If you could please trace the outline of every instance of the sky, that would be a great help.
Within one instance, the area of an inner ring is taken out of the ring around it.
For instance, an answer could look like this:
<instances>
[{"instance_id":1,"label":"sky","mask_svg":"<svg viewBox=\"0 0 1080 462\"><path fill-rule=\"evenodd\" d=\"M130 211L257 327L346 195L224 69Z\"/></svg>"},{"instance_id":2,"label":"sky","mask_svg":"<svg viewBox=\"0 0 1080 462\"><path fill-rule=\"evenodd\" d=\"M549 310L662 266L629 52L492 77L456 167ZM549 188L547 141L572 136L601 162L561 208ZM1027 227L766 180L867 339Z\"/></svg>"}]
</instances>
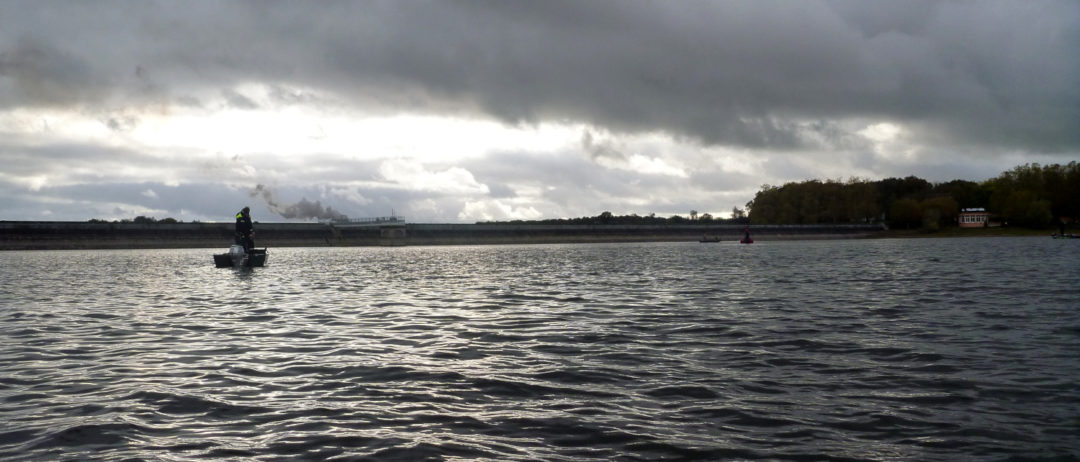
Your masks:
<instances>
[{"instance_id":1,"label":"sky","mask_svg":"<svg viewBox=\"0 0 1080 462\"><path fill-rule=\"evenodd\" d=\"M729 216L735 207L744 208L762 186L809 180L872 180L913 175L934 182L990 179L1020 164L1080 161L1080 2L1075 0L973 1L754 0L442 1L104 1L0 0L0 220L115 220L143 216L191 221L228 221L247 204L256 222L313 221L320 218L400 216L411 222L447 223L636 214Z\"/></svg>"}]
</instances>

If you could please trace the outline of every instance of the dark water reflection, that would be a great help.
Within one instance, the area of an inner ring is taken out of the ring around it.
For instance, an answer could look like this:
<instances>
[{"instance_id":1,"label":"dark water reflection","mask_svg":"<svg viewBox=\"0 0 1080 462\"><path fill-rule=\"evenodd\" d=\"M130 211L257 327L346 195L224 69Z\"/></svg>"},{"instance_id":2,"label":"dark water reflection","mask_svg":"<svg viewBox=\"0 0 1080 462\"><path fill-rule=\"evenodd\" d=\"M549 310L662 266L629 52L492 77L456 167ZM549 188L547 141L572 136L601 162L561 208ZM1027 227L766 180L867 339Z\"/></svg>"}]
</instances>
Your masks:
<instances>
[{"instance_id":1,"label":"dark water reflection","mask_svg":"<svg viewBox=\"0 0 1080 462\"><path fill-rule=\"evenodd\" d=\"M982 460L1080 458L1080 268L1080 244L1043 238L996 238L711 244L649 244L415 248L271 249L270 266L249 271L214 269L209 250L0 252L0 459L113 459L184 460L193 458L422 460L426 459L561 460L661 459L868 460Z\"/></svg>"}]
</instances>

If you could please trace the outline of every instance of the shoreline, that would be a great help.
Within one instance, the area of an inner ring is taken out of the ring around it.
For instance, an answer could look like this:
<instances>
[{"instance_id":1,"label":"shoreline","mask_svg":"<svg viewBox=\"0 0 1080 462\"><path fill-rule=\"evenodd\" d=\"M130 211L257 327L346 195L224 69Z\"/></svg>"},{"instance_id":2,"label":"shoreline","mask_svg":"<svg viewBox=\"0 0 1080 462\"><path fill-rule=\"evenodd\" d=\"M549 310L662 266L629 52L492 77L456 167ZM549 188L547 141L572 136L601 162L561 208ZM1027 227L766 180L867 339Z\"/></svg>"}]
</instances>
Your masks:
<instances>
[{"instance_id":1,"label":"shoreline","mask_svg":"<svg viewBox=\"0 0 1080 462\"><path fill-rule=\"evenodd\" d=\"M698 242L703 238L719 238L721 243L737 242L742 236L745 225L690 224L669 226L641 225L540 225L518 224L411 224L399 223L370 226L339 226L317 223L256 223L257 247L375 247L398 246L561 244L640 242ZM226 248L232 244L233 223L191 223L157 224L60 222L22 222L0 221L0 250L49 250ZM750 225L751 236L758 242L803 240L939 238L1025 236L1049 236L1053 231L1016 228L948 228L934 232L919 230L890 230L881 225Z\"/></svg>"},{"instance_id":2,"label":"shoreline","mask_svg":"<svg viewBox=\"0 0 1080 462\"><path fill-rule=\"evenodd\" d=\"M398 223L357 226L316 223L256 223L255 243L257 247L354 247L379 246L483 245L645 242L698 242L703 238L719 238L721 243L739 241L747 225L723 224L645 225L547 225L494 223L482 224L452 224ZM234 223L177 223L161 224L62 222L26 222L0 221L0 250L80 250L103 249L200 248L226 248L233 243ZM889 233L883 225L750 225L750 232L756 241L877 238Z\"/></svg>"}]
</instances>

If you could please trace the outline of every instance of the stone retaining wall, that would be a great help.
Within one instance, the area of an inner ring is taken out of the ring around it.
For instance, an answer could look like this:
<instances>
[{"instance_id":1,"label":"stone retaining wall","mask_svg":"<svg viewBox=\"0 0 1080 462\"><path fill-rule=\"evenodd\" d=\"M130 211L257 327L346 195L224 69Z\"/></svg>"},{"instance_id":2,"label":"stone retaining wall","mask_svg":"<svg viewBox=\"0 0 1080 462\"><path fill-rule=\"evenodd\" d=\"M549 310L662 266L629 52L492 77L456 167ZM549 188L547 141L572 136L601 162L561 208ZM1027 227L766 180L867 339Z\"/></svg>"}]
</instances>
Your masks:
<instances>
[{"instance_id":1,"label":"stone retaining wall","mask_svg":"<svg viewBox=\"0 0 1080 462\"><path fill-rule=\"evenodd\" d=\"M742 237L745 226L696 224L670 225L547 225L521 224L403 224L376 226L339 226L316 223L255 223L255 242L258 247L445 245L660 241L696 241L704 237L718 237L723 241L734 241ZM164 224L0 221L0 250L45 249L174 248L225 248L233 242L234 223L184 223ZM883 225L751 225L750 230L755 240L869 237L884 230Z\"/></svg>"}]
</instances>

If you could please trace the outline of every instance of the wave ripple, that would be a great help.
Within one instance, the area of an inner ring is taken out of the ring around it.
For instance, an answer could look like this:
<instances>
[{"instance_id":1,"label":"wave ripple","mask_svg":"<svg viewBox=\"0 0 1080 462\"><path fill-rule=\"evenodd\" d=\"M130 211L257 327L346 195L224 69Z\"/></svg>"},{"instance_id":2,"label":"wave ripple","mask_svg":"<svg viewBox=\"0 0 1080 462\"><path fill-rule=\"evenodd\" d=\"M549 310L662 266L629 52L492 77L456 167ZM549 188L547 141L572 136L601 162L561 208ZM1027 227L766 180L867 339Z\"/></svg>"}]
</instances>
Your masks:
<instances>
[{"instance_id":1,"label":"wave ripple","mask_svg":"<svg viewBox=\"0 0 1080 462\"><path fill-rule=\"evenodd\" d=\"M180 460L206 458L269 460L839 460L1074 460L1080 458L1080 315L1075 305L1080 273L1074 270L1080 247L1051 239L995 238L761 243L749 246L674 243L413 248L276 249L272 266L249 271L218 270L208 263L211 250L4 252L0 281L0 454L3 460L98 459Z\"/></svg>"}]
</instances>

